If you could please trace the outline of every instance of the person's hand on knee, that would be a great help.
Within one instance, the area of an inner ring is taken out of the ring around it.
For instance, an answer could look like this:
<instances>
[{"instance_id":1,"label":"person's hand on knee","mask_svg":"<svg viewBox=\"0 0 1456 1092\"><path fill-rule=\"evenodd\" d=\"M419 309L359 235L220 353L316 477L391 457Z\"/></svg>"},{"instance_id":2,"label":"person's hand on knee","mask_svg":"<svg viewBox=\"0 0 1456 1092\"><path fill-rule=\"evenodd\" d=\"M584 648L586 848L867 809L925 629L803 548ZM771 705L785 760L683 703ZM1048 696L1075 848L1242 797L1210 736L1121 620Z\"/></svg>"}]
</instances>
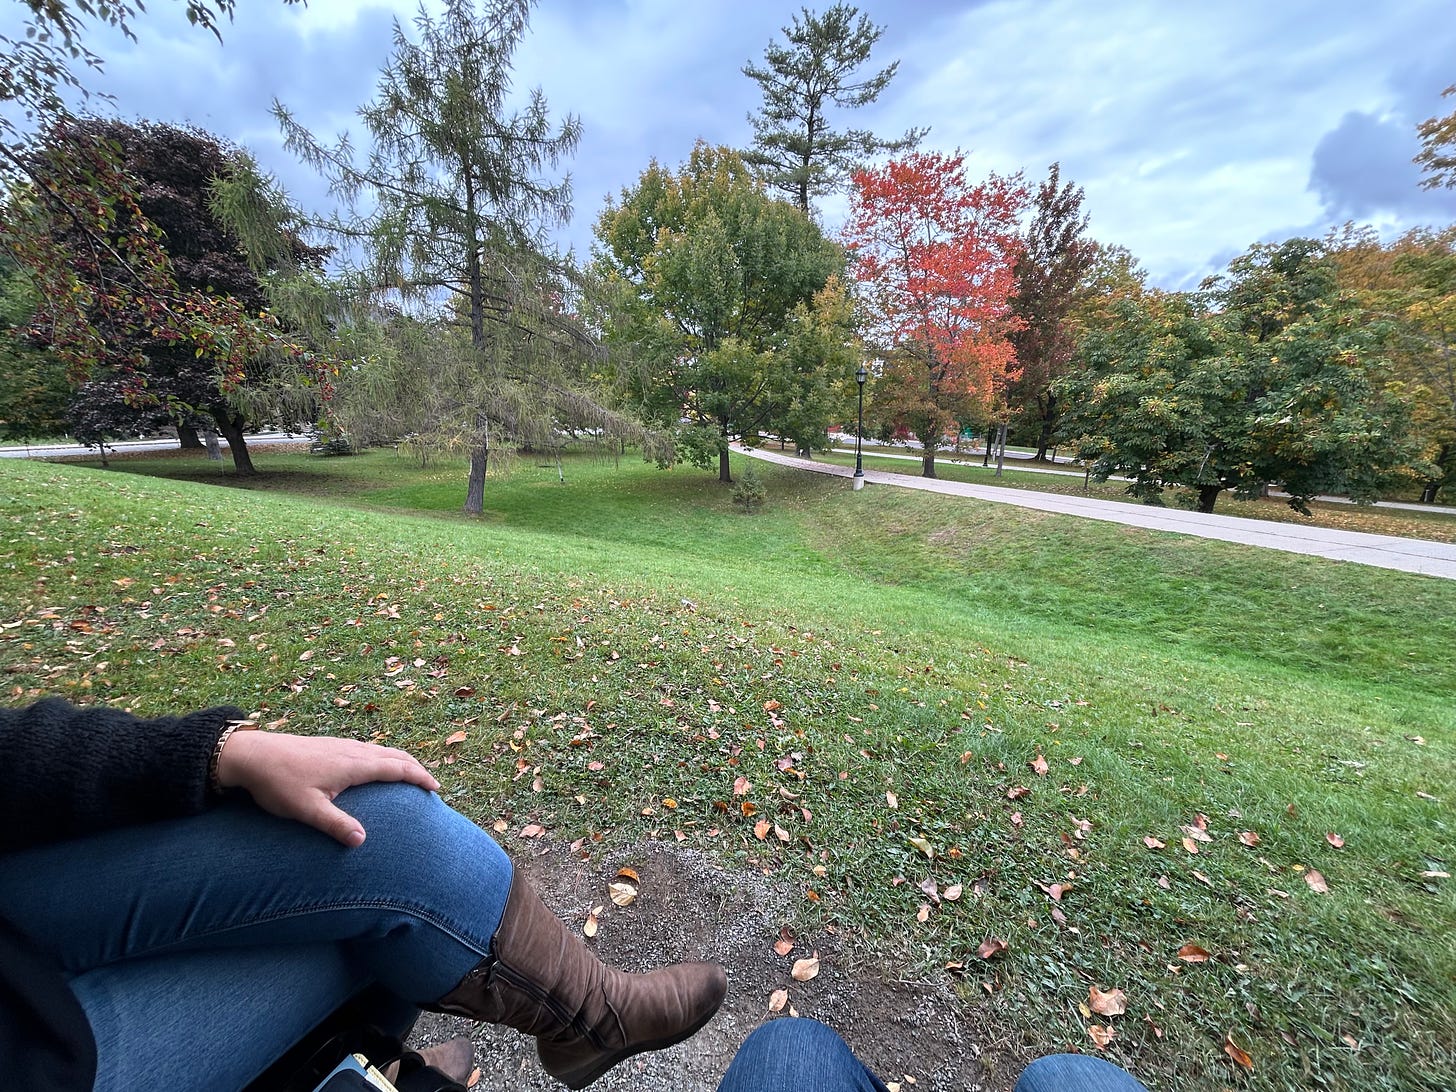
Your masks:
<instances>
[{"instance_id":1,"label":"person's hand on knee","mask_svg":"<svg viewBox=\"0 0 1456 1092\"><path fill-rule=\"evenodd\" d=\"M235 731L224 741L215 766L218 787L246 789L258 806L271 814L309 824L350 848L364 842L365 833L361 823L332 803L339 793L353 786L375 782L405 782L429 791L439 790L439 783L413 756L401 750L348 739L301 736L263 731Z\"/></svg>"}]
</instances>

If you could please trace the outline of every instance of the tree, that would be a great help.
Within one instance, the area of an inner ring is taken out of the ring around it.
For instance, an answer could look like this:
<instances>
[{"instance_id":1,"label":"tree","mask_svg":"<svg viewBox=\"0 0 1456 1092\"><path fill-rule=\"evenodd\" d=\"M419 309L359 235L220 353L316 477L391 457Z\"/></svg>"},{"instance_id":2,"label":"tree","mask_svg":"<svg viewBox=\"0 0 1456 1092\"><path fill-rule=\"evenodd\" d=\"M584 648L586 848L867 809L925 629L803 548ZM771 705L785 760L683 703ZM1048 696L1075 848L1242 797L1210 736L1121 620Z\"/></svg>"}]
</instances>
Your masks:
<instances>
[{"instance_id":1,"label":"tree","mask_svg":"<svg viewBox=\"0 0 1456 1092\"><path fill-rule=\"evenodd\" d=\"M923 477L935 477L935 455L945 438L997 400L1018 372L1009 336L1017 327L1010 300L1020 243L1015 223L1027 197L1021 178L992 175L974 187L966 181L962 156L916 153L877 168L855 172L850 218L843 232L859 283L864 326L881 358L873 399L874 416L908 428L923 445Z\"/></svg>"},{"instance_id":2,"label":"tree","mask_svg":"<svg viewBox=\"0 0 1456 1092\"><path fill-rule=\"evenodd\" d=\"M728 443L776 423L808 437L813 421L793 416L823 403L811 390L834 379L830 371L845 366L842 348L825 343L844 330L832 293L816 298L843 268L843 253L797 207L769 198L735 151L699 144L677 173L652 163L634 187L607 205L597 224L597 267L623 298L622 315L613 332L613 343L632 354L634 366L624 377L627 389L647 418L669 428L685 421L689 427L679 430L679 443L690 462L706 467L716 455L720 481L730 482Z\"/></svg>"},{"instance_id":3,"label":"tree","mask_svg":"<svg viewBox=\"0 0 1456 1092\"><path fill-rule=\"evenodd\" d=\"M467 443L471 458L464 511L480 514L493 440L546 436L574 417L623 431L632 423L610 411L575 381L582 370L574 364L598 354L598 346L562 304L568 269L546 260L541 247L546 229L570 218L570 179L546 177L578 146L581 125L573 115L553 123L542 91L534 89L515 110L510 66L528 25L531 0L488 0L479 11L474 0L448 0L437 17L422 9L414 21L417 42L396 22L393 57L382 72L376 97L358 112L370 142L367 156L358 163L347 140L325 148L277 102L274 107L291 149L328 178L347 208L326 225L333 235L362 249L356 280L368 311L423 310L468 330L469 354L450 353L441 381L451 391L436 404L453 403L447 423Z\"/></svg>"},{"instance_id":4,"label":"tree","mask_svg":"<svg viewBox=\"0 0 1456 1092\"><path fill-rule=\"evenodd\" d=\"M267 319L267 298L260 272L249 265L238 238L212 213L212 183L242 167L242 154L201 130L94 119L61 124L36 154L35 176L45 185L66 177L66 164L84 157L87 148L102 148L121 178L126 211L113 222L114 249L68 219L48 220L46 247L75 255L68 276L76 277L91 303L78 315L92 344L81 354L70 343L79 385L71 414L83 424L77 438L131 435L163 424L202 425L212 422L227 440L238 473L254 472L243 431L250 415L275 409L258 396L276 349L286 341ZM210 316L245 336L235 338L221 330L181 332L160 313L158 299L126 290L132 274L114 255L139 231L142 245L159 249L157 272L188 315ZM281 228L278 249L292 262L317 261L319 253L304 246L295 234ZM118 199L97 189L98 200Z\"/></svg>"},{"instance_id":5,"label":"tree","mask_svg":"<svg viewBox=\"0 0 1456 1092\"><path fill-rule=\"evenodd\" d=\"M1132 478L1127 493L1158 504L1166 488L1189 489L1199 511L1210 513L1223 490L1252 497L1272 483L1290 494L1289 506L1308 515L1308 500L1322 493L1345 493L1357 500L1370 500L1413 455L1406 438L1407 407L1386 386L1385 331L1335 291L1330 264L1314 241L1299 239L1256 247L1230 264L1228 275L1209 284L1206 293L1153 295L1125 299L1114 306L1114 323L1087 336L1080 351L1082 369L1060 383L1069 431L1096 481L1120 474Z\"/></svg>"},{"instance_id":6,"label":"tree","mask_svg":"<svg viewBox=\"0 0 1456 1092\"><path fill-rule=\"evenodd\" d=\"M1020 401L1034 409L1038 424L1036 459L1046 459L1060 413L1054 382L1066 372L1075 350L1076 334L1070 318L1096 255L1096 244L1085 236L1087 217L1081 210L1083 191L1069 182L1061 183L1058 164L1054 163L1031 201L1034 213L1014 268L1015 285L1010 308L1020 325L1009 334L1021 372L1017 386Z\"/></svg>"},{"instance_id":7,"label":"tree","mask_svg":"<svg viewBox=\"0 0 1456 1092\"><path fill-rule=\"evenodd\" d=\"M837 3L819 16L804 8L782 32L788 45L772 42L766 47L763 66L747 63L741 71L758 83L764 99L760 112L748 116L755 132L753 147L742 156L773 189L785 192L807 216L813 199L840 187L854 168L877 155L911 150L928 130L912 129L896 140L881 139L868 130L836 130L830 127L829 106L852 110L873 103L896 74L898 60L871 75L858 75L883 31L849 4Z\"/></svg>"},{"instance_id":8,"label":"tree","mask_svg":"<svg viewBox=\"0 0 1456 1092\"><path fill-rule=\"evenodd\" d=\"M1456 483L1456 227L1438 231L1416 229L1385 245L1373 229L1348 226L1341 232L1332 232L1327 241L1341 287L1355 294L1362 306L1392 327L1390 350L1398 390L1412 406L1411 423L1422 445L1421 501L1433 503L1442 489Z\"/></svg>"},{"instance_id":9,"label":"tree","mask_svg":"<svg viewBox=\"0 0 1456 1092\"><path fill-rule=\"evenodd\" d=\"M38 302L23 274L0 251L0 438L15 440L62 435L66 429L65 411L71 392L64 364L36 344L27 336Z\"/></svg>"},{"instance_id":10,"label":"tree","mask_svg":"<svg viewBox=\"0 0 1456 1092\"><path fill-rule=\"evenodd\" d=\"M1427 176L1422 182L1423 188L1456 187L1456 110L1449 114L1430 118L1419 125L1417 131L1422 143L1422 150L1414 159L1423 169ZM1456 84L1442 91L1443 98L1456 95Z\"/></svg>"}]
</instances>

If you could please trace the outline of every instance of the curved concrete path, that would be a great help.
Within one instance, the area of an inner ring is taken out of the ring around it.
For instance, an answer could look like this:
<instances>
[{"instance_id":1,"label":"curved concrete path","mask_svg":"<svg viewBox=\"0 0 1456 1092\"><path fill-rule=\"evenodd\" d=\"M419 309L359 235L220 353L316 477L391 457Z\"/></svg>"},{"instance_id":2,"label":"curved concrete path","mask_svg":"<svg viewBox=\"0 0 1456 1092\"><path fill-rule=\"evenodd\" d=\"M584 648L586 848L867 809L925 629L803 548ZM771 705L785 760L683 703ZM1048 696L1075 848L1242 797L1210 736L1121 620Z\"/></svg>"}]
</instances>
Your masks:
<instances>
[{"instance_id":1,"label":"curved concrete path","mask_svg":"<svg viewBox=\"0 0 1456 1092\"><path fill-rule=\"evenodd\" d=\"M973 498L1038 510L1285 551L1456 580L1456 544L1255 520L1162 507L925 478L865 470L866 482ZM823 474L852 478L853 468L807 460L784 454L734 445L734 450L750 457Z\"/></svg>"}]
</instances>

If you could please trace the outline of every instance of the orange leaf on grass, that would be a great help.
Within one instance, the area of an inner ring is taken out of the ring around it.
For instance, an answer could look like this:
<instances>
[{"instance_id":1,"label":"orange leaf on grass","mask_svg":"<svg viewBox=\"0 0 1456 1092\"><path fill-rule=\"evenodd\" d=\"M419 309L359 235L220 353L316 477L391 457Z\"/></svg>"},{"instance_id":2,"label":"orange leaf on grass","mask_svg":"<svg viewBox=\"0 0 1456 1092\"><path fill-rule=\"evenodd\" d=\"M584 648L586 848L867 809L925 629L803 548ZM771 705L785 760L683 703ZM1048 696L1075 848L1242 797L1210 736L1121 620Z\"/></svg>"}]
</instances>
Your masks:
<instances>
[{"instance_id":1,"label":"orange leaf on grass","mask_svg":"<svg viewBox=\"0 0 1456 1092\"><path fill-rule=\"evenodd\" d=\"M1094 1024L1088 1027L1088 1033L1099 1050L1105 1050L1117 1034L1115 1029Z\"/></svg>"},{"instance_id":2,"label":"orange leaf on grass","mask_svg":"<svg viewBox=\"0 0 1456 1092\"><path fill-rule=\"evenodd\" d=\"M1038 776L1046 776L1049 770L1049 766L1043 754L1039 754L1028 764Z\"/></svg>"},{"instance_id":3,"label":"orange leaf on grass","mask_svg":"<svg viewBox=\"0 0 1456 1092\"><path fill-rule=\"evenodd\" d=\"M1126 1010L1126 994L1121 988L1115 988L1106 992L1101 991L1095 986L1090 986L1089 991L1089 999L1088 1004L1091 1011L1100 1015L1109 1017L1124 1014Z\"/></svg>"},{"instance_id":4,"label":"orange leaf on grass","mask_svg":"<svg viewBox=\"0 0 1456 1092\"><path fill-rule=\"evenodd\" d=\"M1008 949L1008 943L1002 938L992 937L984 941L978 949L978 955L984 960L989 960Z\"/></svg>"},{"instance_id":5,"label":"orange leaf on grass","mask_svg":"<svg viewBox=\"0 0 1456 1092\"><path fill-rule=\"evenodd\" d=\"M1303 875L1306 882L1312 890L1316 893L1324 894L1329 893L1329 888L1325 879L1321 873L1314 869L1310 869Z\"/></svg>"},{"instance_id":6,"label":"orange leaf on grass","mask_svg":"<svg viewBox=\"0 0 1456 1092\"><path fill-rule=\"evenodd\" d=\"M1198 963L1205 962L1212 958L1208 951L1193 943L1185 943L1178 951L1178 957L1182 960L1189 963Z\"/></svg>"},{"instance_id":7,"label":"orange leaf on grass","mask_svg":"<svg viewBox=\"0 0 1456 1092\"><path fill-rule=\"evenodd\" d=\"M1343 848L1345 844L1345 840L1335 832L1330 832L1325 835L1325 839L1333 848Z\"/></svg>"},{"instance_id":8,"label":"orange leaf on grass","mask_svg":"<svg viewBox=\"0 0 1456 1092\"><path fill-rule=\"evenodd\" d=\"M1223 1049L1225 1054L1238 1065L1246 1070L1253 1070L1253 1061L1250 1055L1236 1044L1230 1032L1226 1037Z\"/></svg>"}]
</instances>

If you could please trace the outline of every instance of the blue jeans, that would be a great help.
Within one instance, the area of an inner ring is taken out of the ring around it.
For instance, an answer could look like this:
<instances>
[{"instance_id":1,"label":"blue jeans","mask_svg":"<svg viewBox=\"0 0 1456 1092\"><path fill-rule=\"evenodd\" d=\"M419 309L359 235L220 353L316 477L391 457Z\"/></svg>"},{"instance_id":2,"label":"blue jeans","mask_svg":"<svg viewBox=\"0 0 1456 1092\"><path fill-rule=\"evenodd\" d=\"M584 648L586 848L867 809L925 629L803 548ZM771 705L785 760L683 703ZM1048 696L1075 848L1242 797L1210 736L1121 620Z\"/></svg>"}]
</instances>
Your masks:
<instances>
[{"instance_id":1,"label":"blue jeans","mask_svg":"<svg viewBox=\"0 0 1456 1092\"><path fill-rule=\"evenodd\" d=\"M800 1018L779 1018L757 1028L742 1045L719 1086L719 1092L886 1092L886 1086L858 1060L837 1033L815 1020ZM1114 1064L1084 1055L1053 1055L1038 1060L1026 1068L1013 1092L1147 1092L1143 1085Z\"/></svg>"},{"instance_id":2,"label":"blue jeans","mask_svg":"<svg viewBox=\"0 0 1456 1092\"><path fill-rule=\"evenodd\" d=\"M348 998L373 982L414 1006L440 999L487 954L509 892L513 870L507 857L484 831L417 786L373 783L348 790L336 802L361 821L368 835L362 846L349 850L312 828L268 815L246 801L230 802L198 817L135 826L0 857L7 879L0 891L0 913L61 964L91 1024L98 1050L97 1092L142 1088L217 1090L242 1087Z\"/></svg>"}]
</instances>

